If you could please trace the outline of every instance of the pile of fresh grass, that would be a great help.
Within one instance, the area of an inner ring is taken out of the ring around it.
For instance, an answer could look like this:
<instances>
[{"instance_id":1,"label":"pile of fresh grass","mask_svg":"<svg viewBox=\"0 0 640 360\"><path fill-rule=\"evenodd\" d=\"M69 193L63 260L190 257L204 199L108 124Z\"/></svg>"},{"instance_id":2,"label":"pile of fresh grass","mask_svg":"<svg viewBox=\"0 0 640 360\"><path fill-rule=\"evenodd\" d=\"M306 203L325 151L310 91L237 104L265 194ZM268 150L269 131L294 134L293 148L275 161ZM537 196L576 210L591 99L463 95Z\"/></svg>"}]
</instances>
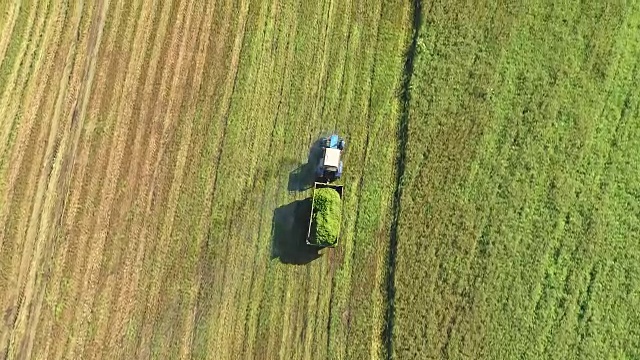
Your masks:
<instances>
[{"instance_id":1,"label":"pile of fresh grass","mask_svg":"<svg viewBox=\"0 0 640 360\"><path fill-rule=\"evenodd\" d=\"M316 190L314 202L313 221L315 228L315 243L324 246L332 246L336 243L340 228L341 216L341 200L338 192L330 188L322 188Z\"/></svg>"}]
</instances>

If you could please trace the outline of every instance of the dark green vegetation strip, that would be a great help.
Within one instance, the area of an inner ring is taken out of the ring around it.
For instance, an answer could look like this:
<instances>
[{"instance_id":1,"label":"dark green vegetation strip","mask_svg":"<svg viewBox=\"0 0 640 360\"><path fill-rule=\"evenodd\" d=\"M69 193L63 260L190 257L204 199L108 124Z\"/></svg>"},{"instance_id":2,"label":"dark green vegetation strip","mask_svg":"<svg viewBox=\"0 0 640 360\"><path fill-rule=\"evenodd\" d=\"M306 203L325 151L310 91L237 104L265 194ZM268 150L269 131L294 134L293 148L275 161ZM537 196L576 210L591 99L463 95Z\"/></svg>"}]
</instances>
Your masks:
<instances>
[{"instance_id":1,"label":"dark green vegetation strip","mask_svg":"<svg viewBox=\"0 0 640 360\"><path fill-rule=\"evenodd\" d=\"M640 224L640 118L639 114L640 90L640 6L592 2L563 4L537 1L498 5L494 2L478 3L471 7L465 2L435 2L425 5L411 90L406 167L398 232L394 353L398 359L453 358L636 358L640 356Z\"/></svg>"},{"instance_id":2,"label":"dark green vegetation strip","mask_svg":"<svg viewBox=\"0 0 640 360\"><path fill-rule=\"evenodd\" d=\"M396 182L392 206L392 221L390 231L390 241L388 253L388 263L386 284L387 288L387 305L385 323L382 336L385 344L386 357L389 359L393 357L393 330L395 319L395 302L396 284L395 275L397 260L398 232L398 222L400 213L404 175L406 167L407 144L409 116L409 109L411 97L411 83L414 71L414 64L417 48L419 31L422 24L422 0L414 0L412 12L411 40L407 51L403 71L402 86L400 92L401 109L398 127L398 146L396 164Z\"/></svg>"}]
</instances>

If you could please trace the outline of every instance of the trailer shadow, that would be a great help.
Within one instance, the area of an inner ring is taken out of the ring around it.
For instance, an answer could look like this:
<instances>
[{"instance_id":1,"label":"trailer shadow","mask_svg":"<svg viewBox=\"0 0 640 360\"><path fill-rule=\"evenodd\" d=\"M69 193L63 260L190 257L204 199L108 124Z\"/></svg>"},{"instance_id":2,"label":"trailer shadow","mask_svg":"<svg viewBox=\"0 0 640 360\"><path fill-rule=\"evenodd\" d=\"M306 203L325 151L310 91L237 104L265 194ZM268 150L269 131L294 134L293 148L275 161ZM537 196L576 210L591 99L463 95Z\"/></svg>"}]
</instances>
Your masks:
<instances>
[{"instance_id":1,"label":"trailer shadow","mask_svg":"<svg viewBox=\"0 0 640 360\"><path fill-rule=\"evenodd\" d=\"M306 239L311 208L311 198L302 200L298 200L275 209L273 218L272 231L272 236L271 259L279 258L280 262L285 264L304 265L322 256L319 252L320 248L312 246L306 244Z\"/></svg>"},{"instance_id":2,"label":"trailer shadow","mask_svg":"<svg viewBox=\"0 0 640 360\"><path fill-rule=\"evenodd\" d=\"M315 167L322 155L321 139L317 139L311 146L309 150L307 161L305 164L302 164L289 173L288 191L293 192L300 191L304 191L312 187L313 183L316 179L315 174Z\"/></svg>"}]
</instances>

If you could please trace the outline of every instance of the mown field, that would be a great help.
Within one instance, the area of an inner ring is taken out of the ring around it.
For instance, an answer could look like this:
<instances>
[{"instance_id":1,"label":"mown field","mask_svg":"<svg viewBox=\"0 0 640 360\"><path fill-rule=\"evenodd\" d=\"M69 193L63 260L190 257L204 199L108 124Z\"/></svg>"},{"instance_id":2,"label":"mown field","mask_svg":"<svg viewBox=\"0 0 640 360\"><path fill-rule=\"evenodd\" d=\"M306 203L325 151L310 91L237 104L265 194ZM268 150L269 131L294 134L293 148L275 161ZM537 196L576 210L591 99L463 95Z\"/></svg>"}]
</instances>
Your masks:
<instances>
[{"instance_id":1,"label":"mown field","mask_svg":"<svg viewBox=\"0 0 640 360\"><path fill-rule=\"evenodd\" d=\"M383 357L387 257L397 138L398 98L405 47L410 29L409 6L402 1L208 1L0 1L0 283L1 305L0 358L65 359L113 358L118 359L158 358L265 359L376 358ZM343 181L346 185L341 246L318 257L301 248L297 237L308 191L298 191L305 181L301 173L315 139L335 129L348 140Z\"/></svg>"},{"instance_id":2,"label":"mown field","mask_svg":"<svg viewBox=\"0 0 640 360\"><path fill-rule=\"evenodd\" d=\"M462 358L510 359L635 359L640 357L640 113L640 4L615 2L492 2L424 1L421 8L411 89L398 228L394 344L397 359Z\"/></svg>"},{"instance_id":3,"label":"mown field","mask_svg":"<svg viewBox=\"0 0 640 360\"><path fill-rule=\"evenodd\" d=\"M180 358L223 359L640 358L640 21L640 3L535 1L519 2L364 1L156 0L30 1L0 1L0 345L0 359ZM338 247L318 253L302 245L307 229L310 161L317 152L314 141L336 129L346 140L342 229Z\"/></svg>"}]
</instances>

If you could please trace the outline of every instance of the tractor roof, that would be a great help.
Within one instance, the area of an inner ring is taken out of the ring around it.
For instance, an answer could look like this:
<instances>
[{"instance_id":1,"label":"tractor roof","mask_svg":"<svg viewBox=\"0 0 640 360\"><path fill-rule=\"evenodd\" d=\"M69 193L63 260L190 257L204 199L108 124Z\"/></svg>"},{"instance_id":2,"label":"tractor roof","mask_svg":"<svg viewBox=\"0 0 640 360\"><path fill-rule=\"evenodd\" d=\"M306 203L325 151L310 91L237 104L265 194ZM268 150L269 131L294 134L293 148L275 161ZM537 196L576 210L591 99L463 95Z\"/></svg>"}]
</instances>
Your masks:
<instances>
[{"instance_id":1,"label":"tractor roof","mask_svg":"<svg viewBox=\"0 0 640 360\"><path fill-rule=\"evenodd\" d=\"M334 148L336 148L338 145L339 139L338 135L334 134L330 136L330 143L329 147Z\"/></svg>"},{"instance_id":2,"label":"tractor roof","mask_svg":"<svg viewBox=\"0 0 640 360\"><path fill-rule=\"evenodd\" d=\"M333 167L338 167L340 161L341 151L337 149L330 148L326 148L325 150L324 159L324 166Z\"/></svg>"}]
</instances>

